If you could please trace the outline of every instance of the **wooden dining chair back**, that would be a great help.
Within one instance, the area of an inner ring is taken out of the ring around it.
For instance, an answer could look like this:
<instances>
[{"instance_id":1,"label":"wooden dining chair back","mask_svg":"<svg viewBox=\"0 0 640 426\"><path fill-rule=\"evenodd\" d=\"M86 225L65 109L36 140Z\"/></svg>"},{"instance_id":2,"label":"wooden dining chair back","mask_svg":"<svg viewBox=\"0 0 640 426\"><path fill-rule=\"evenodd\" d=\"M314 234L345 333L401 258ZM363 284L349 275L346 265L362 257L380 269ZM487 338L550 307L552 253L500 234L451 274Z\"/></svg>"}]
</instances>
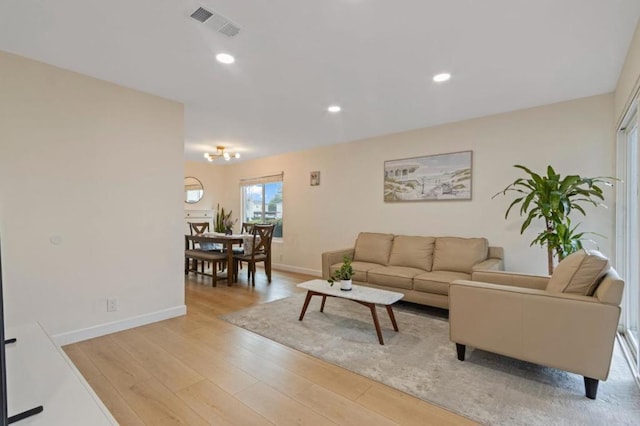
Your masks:
<instances>
[{"instance_id":1,"label":"wooden dining chair back","mask_svg":"<svg viewBox=\"0 0 640 426\"><path fill-rule=\"evenodd\" d=\"M271 244L275 225L264 225L256 224L253 228L253 232L251 237L247 239L243 245L246 253L234 255L234 261L236 266L233 270L238 271L244 261L247 263L248 277L251 281L252 286L255 286L255 272L256 264L262 262L264 265L265 272L269 283L271 282Z\"/></svg>"},{"instance_id":2,"label":"wooden dining chair back","mask_svg":"<svg viewBox=\"0 0 640 426\"><path fill-rule=\"evenodd\" d=\"M209 232L210 227L209 222L188 222L190 229L190 235L198 235L206 233L204 232Z\"/></svg>"},{"instance_id":3,"label":"wooden dining chair back","mask_svg":"<svg viewBox=\"0 0 640 426\"><path fill-rule=\"evenodd\" d=\"M242 223L241 232L243 234L253 234L253 229L255 225L254 223L244 222Z\"/></svg>"}]
</instances>

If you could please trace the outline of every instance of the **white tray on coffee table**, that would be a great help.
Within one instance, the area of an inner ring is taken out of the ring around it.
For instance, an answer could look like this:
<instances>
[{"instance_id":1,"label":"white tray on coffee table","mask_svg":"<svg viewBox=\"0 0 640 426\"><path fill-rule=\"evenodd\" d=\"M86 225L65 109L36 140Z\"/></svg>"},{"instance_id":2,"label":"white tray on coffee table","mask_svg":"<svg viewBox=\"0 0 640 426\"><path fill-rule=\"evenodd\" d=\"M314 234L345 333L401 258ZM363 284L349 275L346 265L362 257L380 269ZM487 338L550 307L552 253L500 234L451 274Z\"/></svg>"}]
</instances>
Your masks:
<instances>
[{"instance_id":1,"label":"white tray on coffee table","mask_svg":"<svg viewBox=\"0 0 640 426\"><path fill-rule=\"evenodd\" d=\"M325 280L316 279L298 284L298 287L308 290L299 320L302 321L312 297L316 295L322 297L320 312L324 311L325 302L327 297L336 297L356 302L370 308L380 345L384 345L383 339L375 305L380 305L385 306L395 331L399 331L391 305L404 297L402 293L395 292L357 285L353 285L351 291L342 291L337 283L332 286Z\"/></svg>"}]
</instances>

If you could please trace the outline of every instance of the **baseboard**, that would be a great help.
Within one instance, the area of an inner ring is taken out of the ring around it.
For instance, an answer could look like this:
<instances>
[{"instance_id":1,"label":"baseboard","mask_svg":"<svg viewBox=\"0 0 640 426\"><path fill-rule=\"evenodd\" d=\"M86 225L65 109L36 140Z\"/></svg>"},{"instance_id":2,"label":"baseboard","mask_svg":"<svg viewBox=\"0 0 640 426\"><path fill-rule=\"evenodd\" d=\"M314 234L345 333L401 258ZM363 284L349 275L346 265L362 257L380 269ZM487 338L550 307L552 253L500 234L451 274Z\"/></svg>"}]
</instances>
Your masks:
<instances>
[{"instance_id":1,"label":"baseboard","mask_svg":"<svg viewBox=\"0 0 640 426\"><path fill-rule=\"evenodd\" d=\"M168 319L186 314L186 305L181 305L162 310L136 316L77 330L56 334L51 337L57 346L62 346L117 332L144 325Z\"/></svg>"},{"instance_id":2,"label":"baseboard","mask_svg":"<svg viewBox=\"0 0 640 426\"><path fill-rule=\"evenodd\" d=\"M275 264L276 263L272 264L272 269L305 274L320 277L322 276L322 272L319 270L317 270L282 264Z\"/></svg>"}]
</instances>

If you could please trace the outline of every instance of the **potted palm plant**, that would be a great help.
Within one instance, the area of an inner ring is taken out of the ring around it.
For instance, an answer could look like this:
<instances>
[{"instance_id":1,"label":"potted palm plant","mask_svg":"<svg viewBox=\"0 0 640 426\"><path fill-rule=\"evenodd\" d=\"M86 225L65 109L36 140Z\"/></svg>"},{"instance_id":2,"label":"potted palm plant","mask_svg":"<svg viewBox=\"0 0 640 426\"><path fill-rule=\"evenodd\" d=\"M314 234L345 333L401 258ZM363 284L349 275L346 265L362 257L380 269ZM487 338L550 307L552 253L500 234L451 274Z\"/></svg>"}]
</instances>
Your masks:
<instances>
[{"instance_id":1,"label":"potted palm plant","mask_svg":"<svg viewBox=\"0 0 640 426\"><path fill-rule=\"evenodd\" d=\"M339 269L335 271L333 275L327 281L333 286L334 282L339 281L340 283L340 289L343 291L350 291L352 288L352 278L355 273L353 269L351 264L351 260L346 256L343 257L343 262Z\"/></svg>"},{"instance_id":2,"label":"potted palm plant","mask_svg":"<svg viewBox=\"0 0 640 426\"><path fill-rule=\"evenodd\" d=\"M529 169L521 165L514 165L528 174L527 178L518 178L504 189L493 196L505 195L509 192L515 192L519 195L509 206L505 214L505 220L514 206L520 205L520 216L526 216L520 230L521 235L530 226L533 221L538 219L544 221L544 228L529 245L540 245L547 248L548 271L552 275L554 267L554 257L560 261L569 254L581 249L585 234L598 234L591 232L578 232L577 228L580 224L572 225L569 215L575 210L586 216L584 205L602 206L606 207L601 201L605 200L600 184L611 186L615 178L605 177L584 178L578 175L568 175L563 178L552 167L548 165L546 175L534 173Z\"/></svg>"}]
</instances>

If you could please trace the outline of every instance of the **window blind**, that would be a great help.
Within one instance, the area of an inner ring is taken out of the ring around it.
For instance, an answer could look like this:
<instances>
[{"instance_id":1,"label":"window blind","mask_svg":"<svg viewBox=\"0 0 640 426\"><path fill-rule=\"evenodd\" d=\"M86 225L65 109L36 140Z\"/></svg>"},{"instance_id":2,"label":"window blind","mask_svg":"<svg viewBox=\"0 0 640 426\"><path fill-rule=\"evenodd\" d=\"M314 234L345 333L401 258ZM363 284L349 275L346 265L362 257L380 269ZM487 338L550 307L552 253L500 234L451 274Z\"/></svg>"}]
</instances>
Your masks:
<instances>
[{"instance_id":1,"label":"window blind","mask_svg":"<svg viewBox=\"0 0 640 426\"><path fill-rule=\"evenodd\" d=\"M264 176L249 178L240 179L240 186L246 186L258 184L262 184L266 183L283 181L284 172L279 172L281 173Z\"/></svg>"}]
</instances>

